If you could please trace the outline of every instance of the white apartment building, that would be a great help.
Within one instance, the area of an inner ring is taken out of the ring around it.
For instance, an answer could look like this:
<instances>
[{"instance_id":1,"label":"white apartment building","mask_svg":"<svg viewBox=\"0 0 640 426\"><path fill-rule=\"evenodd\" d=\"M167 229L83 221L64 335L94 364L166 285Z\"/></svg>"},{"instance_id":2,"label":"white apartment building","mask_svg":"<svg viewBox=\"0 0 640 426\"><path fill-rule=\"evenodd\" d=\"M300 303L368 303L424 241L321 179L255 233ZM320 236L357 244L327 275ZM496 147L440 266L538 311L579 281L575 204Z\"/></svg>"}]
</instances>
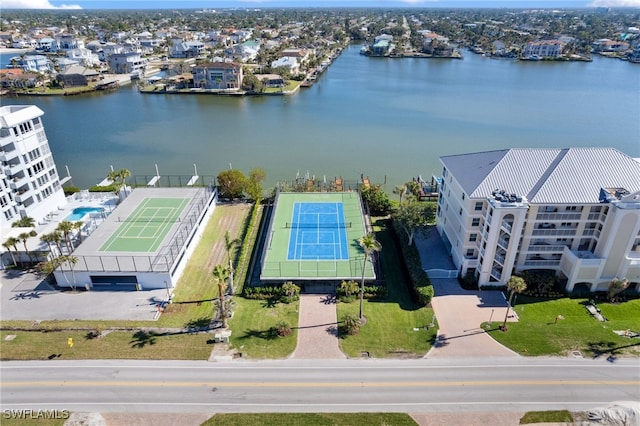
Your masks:
<instances>
[{"instance_id":1,"label":"white apartment building","mask_svg":"<svg viewBox=\"0 0 640 426\"><path fill-rule=\"evenodd\" d=\"M65 205L66 201L42 122L43 111L35 106L0 106L0 229L10 228L13 222L25 216L32 217L36 222L40 222L50 213Z\"/></svg>"},{"instance_id":2,"label":"white apartment building","mask_svg":"<svg viewBox=\"0 0 640 426\"><path fill-rule=\"evenodd\" d=\"M558 40L541 40L527 43L523 51L523 57L537 56L541 58L557 58L561 56L565 45L566 44Z\"/></svg>"},{"instance_id":3,"label":"white apartment building","mask_svg":"<svg viewBox=\"0 0 640 426\"><path fill-rule=\"evenodd\" d=\"M477 277L479 286L506 284L512 274L526 270L551 270L566 283L566 290L572 292L576 286L593 291L606 290L613 278L627 278L640 292L640 162L613 148L571 148L567 149L509 149L440 157L443 169L437 212L437 228L459 272L464 276L469 271Z\"/></svg>"}]
</instances>

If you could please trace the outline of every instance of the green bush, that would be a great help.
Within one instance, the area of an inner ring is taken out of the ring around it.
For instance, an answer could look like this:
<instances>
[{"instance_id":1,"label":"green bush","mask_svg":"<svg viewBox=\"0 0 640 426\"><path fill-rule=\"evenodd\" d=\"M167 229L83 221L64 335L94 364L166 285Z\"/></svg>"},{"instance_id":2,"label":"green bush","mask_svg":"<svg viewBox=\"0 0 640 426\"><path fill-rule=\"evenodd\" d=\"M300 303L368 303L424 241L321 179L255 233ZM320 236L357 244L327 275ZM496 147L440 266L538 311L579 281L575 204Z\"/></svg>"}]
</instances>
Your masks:
<instances>
[{"instance_id":1,"label":"green bush","mask_svg":"<svg viewBox=\"0 0 640 426\"><path fill-rule=\"evenodd\" d=\"M382 286L364 286L364 299L384 299L387 295L387 288ZM358 286L357 291L347 295L345 288L341 287L336 287L336 297L340 302L349 303L359 298L360 290Z\"/></svg>"},{"instance_id":2,"label":"green bush","mask_svg":"<svg viewBox=\"0 0 640 426\"><path fill-rule=\"evenodd\" d=\"M269 300L275 300L287 304L299 300L300 287L290 282L288 282L278 286L247 287L245 287L243 291L243 296L248 299Z\"/></svg>"},{"instance_id":3,"label":"green bush","mask_svg":"<svg viewBox=\"0 0 640 426\"><path fill-rule=\"evenodd\" d=\"M360 330L361 324L360 318L354 314L348 314L343 317L341 328L343 332L349 335L354 335L358 334Z\"/></svg>"},{"instance_id":4,"label":"green bush","mask_svg":"<svg viewBox=\"0 0 640 426\"><path fill-rule=\"evenodd\" d=\"M65 196L69 196L74 194L80 192L80 188L73 186L66 186L68 187L64 187L63 189Z\"/></svg>"},{"instance_id":5,"label":"green bush","mask_svg":"<svg viewBox=\"0 0 640 426\"><path fill-rule=\"evenodd\" d=\"M430 286L419 287L416 289L418 294L420 304L421 304L425 306L429 304L433 298L434 296L434 289L432 285L428 285Z\"/></svg>"},{"instance_id":6,"label":"green bush","mask_svg":"<svg viewBox=\"0 0 640 426\"><path fill-rule=\"evenodd\" d=\"M96 185L94 186L89 188L88 191L91 192L116 192L118 188L116 187L118 186L111 184L113 185L103 186Z\"/></svg>"},{"instance_id":7,"label":"green bush","mask_svg":"<svg viewBox=\"0 0 640 426\"><path fill-rule=\"evenodd\" d=\"M276 335L280 337L286 337L291 335L292 333L292 329L290 325L285 321L280 321L275 325L274 330Z\"/></svg>"}]
</instances>

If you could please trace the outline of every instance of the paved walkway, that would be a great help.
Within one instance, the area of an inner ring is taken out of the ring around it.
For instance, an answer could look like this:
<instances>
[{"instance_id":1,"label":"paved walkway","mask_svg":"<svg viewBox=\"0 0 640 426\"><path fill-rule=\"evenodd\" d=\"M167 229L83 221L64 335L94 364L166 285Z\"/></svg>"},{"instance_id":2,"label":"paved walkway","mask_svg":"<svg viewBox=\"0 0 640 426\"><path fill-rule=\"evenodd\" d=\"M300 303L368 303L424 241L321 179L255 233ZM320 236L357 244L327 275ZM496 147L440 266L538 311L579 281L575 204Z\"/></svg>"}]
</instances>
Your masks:
<instances>
[{"instance_id":1,"label":"paved walkway","mask_svg":"<svg viewBox=\"0 0 640 426\"><path fill-rule=\"evenodd\" d=\"M338 344L336 299L332 296L327 295L309 294L300 295L298 337L297 346L291 358L302 359L345 359L346 357L340 350Z\"/></svg>"}]
</instances>

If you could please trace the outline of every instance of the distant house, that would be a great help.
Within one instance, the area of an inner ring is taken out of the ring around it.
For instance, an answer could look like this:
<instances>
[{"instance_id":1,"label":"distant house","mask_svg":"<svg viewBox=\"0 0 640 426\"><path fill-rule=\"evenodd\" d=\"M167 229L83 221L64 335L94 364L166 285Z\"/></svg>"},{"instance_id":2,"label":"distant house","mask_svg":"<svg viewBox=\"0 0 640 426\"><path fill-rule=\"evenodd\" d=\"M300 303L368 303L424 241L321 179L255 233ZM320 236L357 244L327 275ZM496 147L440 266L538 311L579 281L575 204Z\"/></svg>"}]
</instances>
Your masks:
<instances>
[{"instance_id":1,"label":"distant house","mask_svg":"<svg viewBox=\"0 0 640 426\"><path fill-rule=\"evenodd\" d=\"M291 57L295 58L302 64L309 60L311 53L309 50L303 49L298 49L288 48L290 49L285 49L280 52L279 57Z\"/></svg>"},{"instance_id":2,"label":"distant house","mask_svg":"<svg viewBox=\"0 0 640 426\"><path fill-rule=\"evenodd\" d=\"M248 62L254 60L257 56L260 49L260 43L254 40L250 40L239 44L235 45L226 50L226 53L231 56L236 60L242 62Z\"/></svg>"},{"instance_id":3,"label":"distant house","mask_svg":"<svg viewBox=\"0 0 640 426\"><path fill-rule=\"evenodd\" d=\"M26 72L42 72L40 73L50 72L52 69L51 61L47 57L43 55L26 55L22 56L18 56L10 58L10 63L12 64L15 62L17 68L20 68Z\"/></svg>"},{"instance_id":4,"label":"distant house","mask_svg":"<svg viewBox=\"0 0 640 426\"><path fill-rule=\"evenodd\" d=\"M62 83L66 87L70 87L85 86L89 85L89 81L94 81L98 78L99 74L97 71L77 65L76 66L72 66L62 72L58 73L57 78L58 82Z\"/></svg>"},{"instance_id":5,"label":"distant house","mask_svg":"<svg viewBox=\"0 0 640 426\"><path fill-rule=\"evenodd\" d=\"M630 44L626 42L620 41L615 41L607 39L600 39L593 43L594 50L601 52L624 52L630 49Z\"/></svg>"},{"instance_id":6,"label":"distant house","mask_svg":"<svg viewBox=\"0 0 640 426\"><path fill-rule=\"evenodd\" d=\"M36 50L49 53L55 52L59 49L59 45L58 40L50 37L43 37L38 40Z\"/></svg>"},{"instance_id":7,"label":"distant house","mask_svg":"<svg viewBox=\"0 0 640 426\"><path fill-rule=\"evenodd\" d=\"M392 43L393 39L393 36L385 34L375 37L373 45L370 48L370 53L374 56L382 56L387 55L391 51L394 46Z\"/></svg>"},{"instance_id":8,"label":"distant house","mask_svg":"<svg viewBox=\"0 0 640 426\"><path fill-rule=\"evenodd\" d=\"M66 34L59 37L58 42L60 50L68 50L82 48L86 47L83 40L79 39L72 35Z\"/></svg>"},{"instance_id":9,"label":"distant house","mask_svg":"<svg viewBox=\"0 0 640 426\"><path fill-rule=\"evenodd\" d=\"M298 75L300 71L300 64L296 58L292 57L282 57L271 63L271 69L283 68L287 69L291 75Z\"/></svg>"},{"instance_id":10,"label":"distant house","mask_svg":"<svg viewBox=\"0 0 640 426\"><path fill-rule=\"evenodd\" d=\"M547 58L556 58L561 57L565 43L558 40L541 40L539 41L529 42L525 47L522 54L523 58L538 57L542 59Z\"/></svg>"},{"instance_id":11,"label":"distant house","mask_svg":"<svg viewBox=\"0 0 640 426\"><path fill-rule=\"evenodd\" d=\"M128 53L124 53L114 54L108 57L107 62L108 60L109 67L115 74L125 74L132 73L136 71L143 71L146 67L147 61L141 57L139 53L130 52Z\"/></svg>"},{"instance_id":12,"label":"distant house","mask_svg":"<svg viewBox=\"0 0 640 426\"><path fill-rule=\"evenodd\" d=\"M199 41L184 41L181 39L173 39L171 42L169 56L173 58L195 58L201 56L205 53L205 46L203 42Z\"/></svg>"},{"instance_id":13,"label":"distant house","mask_svg":"<svg viewBox=\"0 0 640 426\"><path fill-rule=\"evenodd\" d=\"M269 88L276 88L285 86L285 81L283 77L277 74L256 74L255 76L263 83L264 87Z\"/></svg>"},{"instance_id":14,"label":"distant house","mask_svg":"<svg viewBox=\"0 0 640 426\"><path fill-rule=\"evenodd\" d=\"M229 62L213 62L198 65L193 68L194 86L205 89L222 90L234 89L238 91L241 87L243 78L242 65Z\"/></svg>"},{"instance_id":15,"label":"distant house","mask_svg":"<svg viewBox=\"0 0 640 426\"><path fill-rule=\"evenodd\" d=\"M42 86L43 83L41 79L43 77L39 74L33 73L25 73L20 69L7 69L5 70L0 70L0 83L3 89L15 88L19 89L32 88Z\"/></svg>"},{"instance_id":16,"label":"distant house","mask_svg":"<svg viewBox=\"0 0 640 426\"><path fill-rule=\"evenodd\" d=\"M629 61L633 63L640 63L640 44L637 44L633 50L633 51L629 57Z\"/></svg>"},{"instance_id":17,"label":"distant house","mask_svg":"<svg viewBox=\"0 0 640 426\"><path fill-rule=\"evenodd\" d=\"M99 65L100 62L99 55L86 48L78 48L76 49L71 49L67 51L67 58L76 61L84 66L90 67Z\"/></svg>"}]
</instances>

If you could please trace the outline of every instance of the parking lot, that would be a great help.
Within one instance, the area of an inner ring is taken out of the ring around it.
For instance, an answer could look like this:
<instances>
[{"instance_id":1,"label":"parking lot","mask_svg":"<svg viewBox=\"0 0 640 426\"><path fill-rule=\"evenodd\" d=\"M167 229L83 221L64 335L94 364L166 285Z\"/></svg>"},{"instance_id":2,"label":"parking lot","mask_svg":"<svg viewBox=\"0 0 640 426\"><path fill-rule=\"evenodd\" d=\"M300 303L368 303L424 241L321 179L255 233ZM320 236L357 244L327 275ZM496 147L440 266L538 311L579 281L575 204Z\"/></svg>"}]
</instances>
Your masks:
<instances>
[{"instance_id":1,"label":"parking lot","mask_svg":"<svg viewBox=\"0 0 640 426\"><path fill-rule=\"evenodd\" d=\"M155 320L159 314L157 305L167 300L167 290L122 291L87 291L83 289L62 291L58 289L39 278L33 273L20 271L0 271L0 311L2 320L31 320L35 321L58 320Z\"/></svg>"}]
</instances>

